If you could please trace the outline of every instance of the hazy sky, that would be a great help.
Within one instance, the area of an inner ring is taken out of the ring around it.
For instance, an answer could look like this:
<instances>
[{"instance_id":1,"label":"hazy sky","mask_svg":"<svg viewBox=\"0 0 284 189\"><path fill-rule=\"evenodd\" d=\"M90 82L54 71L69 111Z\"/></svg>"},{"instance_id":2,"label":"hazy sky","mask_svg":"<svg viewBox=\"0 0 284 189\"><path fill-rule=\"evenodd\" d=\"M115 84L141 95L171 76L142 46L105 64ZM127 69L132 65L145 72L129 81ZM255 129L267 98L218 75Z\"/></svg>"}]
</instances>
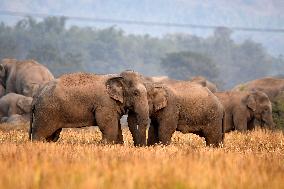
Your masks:
<instances>
[{"instance_id":1,"label":"hazy sky","mask_svg":"<svg viewBox=\"0 0 284 189\"><path fill-rule=\"evenodd\" d=\"M201 1L185 0L79 0L11 0L1 0L0 5L0 10L22 11L25 12L54 14L74 16L101 18L121 19L143 21L168 22L191 24L222 26L231 26L284 29L284 0L205 0ZM284 54L284 33L269 33L241 32L235 31L234 38L239 41L249 38L262 43L271 52L276 55L280 54ZM135 33L142 34L147 33L157 36L161 36L167 33L181 32L203 36L207 36L213 32L210 30L204 30L188 28L160 27L139 26L135 25L116 25L129 33ZM104 24L81 22L75 22L69 21L70 24L88 25L96 27L102 27L114 25L115 24ZM13 23L19 18L0 15L0 20L3 21Z\"/></svg>"}]
</instances>

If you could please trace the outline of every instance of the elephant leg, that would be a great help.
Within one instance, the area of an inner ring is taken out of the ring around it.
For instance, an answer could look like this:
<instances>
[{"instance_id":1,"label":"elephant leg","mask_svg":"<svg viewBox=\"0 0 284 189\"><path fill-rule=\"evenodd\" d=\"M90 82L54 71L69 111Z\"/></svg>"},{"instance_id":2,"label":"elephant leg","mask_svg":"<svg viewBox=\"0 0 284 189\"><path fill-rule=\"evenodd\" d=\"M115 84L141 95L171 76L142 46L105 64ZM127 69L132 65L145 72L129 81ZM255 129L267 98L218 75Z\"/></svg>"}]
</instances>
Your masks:
<instances>
[{"instance_id":1,"label":"elephant leg","mask_svg":"<svg viewBox=\"0 0 284 189\"><path fill-rule=\"evenodd\" d=\"M171 138L177 127L177 121L173 119L168 119L164 118L157 121L159 122L158 133L159 139L162 144L167 145L171 143Z\"/></svg>"},{"instance_id":2,"label":"elephant leg","mask_svg":"<svg viewBox=\"0 0 284 189\"><path fill-rule=\"evenodd\" d=\"M219 146L223 143L224 137L224 135L222 127L222 120L218 121L214 121L213 123L210 123L209 128L206 126L208 129L204 129L203 132L202 132L206 142L206 146L218 147Z\"/></svg>"},{"instance_id":3,"label":"elephant leg","mask_svg":"<svg viewBox=\"0 0 284 189\"><path fill-rule=\"evenodd\" d=\"M159 142L158 132L158 128L159 126L157 122L158 121L152 120L151 119L150 129L149 127L148 133L148 137L147 144L148 146L153 145Z\"/></svg>"},{"instance_id":4,"label":"elephant leg","mask_svg":"<svg viewBox=\"0 0 284 189\"><path fill-rule=\"evenodd\" d=\"M137 119L135 114L131 112L128 115L127 120L129 129L131 133L133 138L134 146L137 146L138 144L138 139L137 135L138 135L137 123Z\"/></svg>"},{"instance_id":5,"label":"elephant leg","mask_svg":"<svg viewBox=\"0 0 284 189\"><path fill-rule=\"evenodd\" d=\"M118 132L117 141L119 144L123 144L124 143L123 138L121 124L119 120L118 123Z\"/></svg>"},{"instance_id":6,"label":"elephant leg","mask_svg":"<svg viewBox=\"0 0 284 189\"><path fill-rule=\"evenodd\" d=\"M49 141L47 142L53 141L57 141L59 137L60 133L62 127L57 123L58 124L53 124L49 122L50 123L43 124L45 123L40 123L40 124L35 122L33 125L32 129L31 138L32 136L32 141Z\"/></svg>"},{"instance_id":7,"label":"elephant leg","mask_svg":"<svg viewBox=\"0 0 284 189\"><path fill-rule=\"evenodd\" d=\"M235 128L235 130L242 131L246 131L247 129L247 118L242 116L233 116L233 120Z\"/></svg>"},{"instance_id":8,"label":"elephant leg","mask_svg":"<svg viewBox=\"0 0 284 189\"><path fill-rule=\"evenodd\" d=\"M62 128L61 128L57 130L53 133L53 134L46 139L48 143L49 142L57 142L60 136L60 134L62 130Z\"/></svg>"},{"instance_id":9,"label":"elephant leg","mask_svg":"<svg viewBox=\"0 0 284 189\"><path fill-rule=\"evenodd\" d=\"M255 127L255 120L253 119L249 121L247 125L247 129L249 130L253 130Z\"/></svg>"},{"instance_id":10,"label":"elephant leg","mask_svg":"<svg viewBox=\"0 0 284 189\"><path fill-rule=\"evenodd\" d=\"M101 108L103 109L96 110L95 115L96 121L99 128L102 133L102 142L105 143L117 143L118 135L118 124L120 120L118 118L117 113L106 108Z\"/></svg>"}]
</instances>

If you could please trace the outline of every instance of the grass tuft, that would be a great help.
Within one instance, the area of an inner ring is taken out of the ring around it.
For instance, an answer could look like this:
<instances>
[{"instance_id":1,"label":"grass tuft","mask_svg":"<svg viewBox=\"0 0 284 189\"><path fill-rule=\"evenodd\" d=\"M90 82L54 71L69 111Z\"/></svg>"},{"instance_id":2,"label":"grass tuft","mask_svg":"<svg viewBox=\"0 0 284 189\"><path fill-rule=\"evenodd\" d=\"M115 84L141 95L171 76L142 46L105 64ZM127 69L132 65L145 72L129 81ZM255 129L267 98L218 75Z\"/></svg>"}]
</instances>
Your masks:
<instances>
[{"instance_id":1,"label":"grass tuft","mask_svg":"<svg viewBox=\"0 0 284 189\"><path fill-rule=\"evenodd\" d=\"M129 129L123 129L125 145L104 145L100 143L101 133L96 127L87 129L64 129L60 139L57 143L29 142L27 131L16 131L0 132L0 188L71 188L105 188L109 189L118 188L136 188L165 189L210 188L279 188L284 187L284 134L280 131L257 130L246 133L233 132L226 135L223 149L206 147L203 139L191 134L183 134L176 132L172 138L173 142L168 146L157 145L150 147L134 147Z\"/></svg>"}]
</instances>

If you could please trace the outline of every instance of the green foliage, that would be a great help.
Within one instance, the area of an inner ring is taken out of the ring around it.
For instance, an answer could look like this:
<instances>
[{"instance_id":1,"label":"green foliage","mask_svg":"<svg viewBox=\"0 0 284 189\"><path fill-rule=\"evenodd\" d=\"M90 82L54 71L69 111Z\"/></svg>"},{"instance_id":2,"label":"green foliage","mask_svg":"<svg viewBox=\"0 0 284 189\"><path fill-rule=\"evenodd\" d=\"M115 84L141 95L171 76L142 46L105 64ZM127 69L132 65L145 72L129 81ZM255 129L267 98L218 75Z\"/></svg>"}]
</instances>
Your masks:
<instances>
[{"instance_id":1,"label":"green foliage","mask_svg":"<svg viewBox=\"0 0 284 189\"><path fill-rule=\"evenodd\" d=\"M164 69L166 70L170 77L183 80L189 79L193 76L195 76L202 75L207 77L208 79L213 80L217 78L218 76L218 71L215 64L214 64L210 58L205 55L197 53L191 52L179 52L177 53L171 53L167 54L165 58L162 59L162 63L161 63Z\"/></svg>"},{"instance_id":2,"label":"green foliage","mask_svg":"<svg viewBox=\"0 0 284 189\"><path fill-rule=\"evenodd\" d=\"M244 84L241 84L239 87L240 92L241 91L245 91L246 87Z\"/></svg>"},{"instance_id":3,"label":"green foliage","mask_svg":"<svg viewBox=\"0 0 284 189\"><path fill-rule=\"evenodd\" d=\"M284 131L284 93L280 93L280 95L278 95L272 104L272 107L273 119L275 123L277 128L279 129L283 129Z\"/></svg>"},{"instance_id":4,"label":"green foliage","mask_svg":"<svg viewBox=\"0 0 284 189\"><path fill-rule=\"evenodd\" d=\"M159 38L150 37L149 35L127 35L121 30L114 27L103 29L98 29L87 27L80 27L74 26L66 27L66 19L63 17L51 17L38 21L29 17L20 21L14 27L8 26L3 23L0 24L0 59L7 57L11 57L21 59L33 58L47 66L57 76L63 73L78 71L85 71L99 73L112 73L121 71L125 69L133 69L147 75L169 75L175 78L186 79L194 75L202 75L213 81L219 81L225 88L229 88L239 83L267 75L272 72L276 74L284 68L284 61L282 57L275 58L269 55L261 45L250 40L247 40L240 44L236 44L231 37L232 32L226 28L217 28L211 37L206 38L185 34L175 34L169 35Z\"/></svg>"}]
</instances>

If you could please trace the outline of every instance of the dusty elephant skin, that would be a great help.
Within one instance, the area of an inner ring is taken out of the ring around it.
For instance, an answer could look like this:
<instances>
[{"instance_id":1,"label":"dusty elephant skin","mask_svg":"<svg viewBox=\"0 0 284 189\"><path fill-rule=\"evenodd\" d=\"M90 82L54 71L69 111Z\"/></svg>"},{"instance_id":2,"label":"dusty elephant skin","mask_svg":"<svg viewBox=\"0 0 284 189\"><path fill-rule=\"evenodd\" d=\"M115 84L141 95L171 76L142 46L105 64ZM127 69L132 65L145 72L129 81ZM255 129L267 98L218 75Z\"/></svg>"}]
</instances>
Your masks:
<instances>
[{"instance_id":1,"label":"dusty elephant skin","mask_svg":"<svg viewBox=\"0 0 284 189\"><path fill-rule=\"evenodd\" d=\"M262 78L247 82L248 83L240 84L238 85L233 88L232 91L261 91L267 94L267 95L272 103L275 99L283 90L284 92L284 79L271 77L265 77L267 78Z\"/></svg>"},{"instance_id":2,"label":"dusty elephant skin","mask_svg":"<svg viewBox=\"0 0 284 189\"><path fill-rule=\"evenodd\" d=\"M0 76L1 84L5 89L5 94L13 92L19 94L32 97L35 93L38 88L45 83L52 80L54 78L50 71L44 66L33 60L17 61L19 60L13 59L4 59L1 61L0 68Z\"/></svg>"},{"instance_id":3,"label":"dusty elephant skin","mask_svg":"<svg viewBox=\"0 0 284 189\"><path fill-rule=\"evenodd\" d=\"M24 115L29 116L30 111L31 109L31 105L33 98L24 96L19 94L11 93L9 93L4 96L0 98L0 118L3 123L3 121L5 122L10 116L15 115Z\"/></svg>"},{"instance_id":4,"label":"dusty elephant skin","mask_svg":"<svg viewBox=\"0 0 284 189\"><path fill-rule=\"evenodd\" d=\"M197 76L190 79L192 80L189 81L197 83L203 86L203 87L207 87L212 93L214 93L218 91L217 86L213 83L207 80L205 80L207 79L201 76Z\"/></svg>"},{"instance_id":5,"label":"dusty elephant skin","mask_svg":"<svg viewBox=\"0 0 284 189\"><path fill-rule=\"evenodd\" d=\"M120 123L119 121L121 117L128 109L135 113L139 124L146 128L149 120L149 110L147 98L147 92L145 87L141 81L141 76L136 72L130 71L126 71L118 75L100 75L81 73L66 74L57 79L47 83L35 97L32 106L32 110L30 136L31 140L39 140L56 141L59 137L60 131L64 128L71 128L98 125L102 133L104 142L113 143L123 143Z\"/></svg>"},{"instance_id":6,"label":"dusty elephant skin","mask_svg":"<svg viewBox=\"0 0 284 189\"><path fill-rule=\"evenodd\" d=\"M272 117L272 108L271 103L268 97L265 93L259 91L251 92L247 92L229 91L231 92L214 93L222 103L225 110L225 114L224 125L225 133L233 130L237 130L242 131L251 130L255 128L255 119L260 123L262 127L273 129L274 125Z\"/></svg>"},{"instance_id":7,"label":"dusty elephant skin","mask_svg":"<svg viewBox=\"0 0 284 189\"><path fill-rule=\"evenodd\" d=\"M221 104L215 95L212 94L208 89L201 86L201 85L190 82L180 81L174 82L170 82L165 84L150 83L146 84L148 95L148 99L150 111L151 124L149 129L147 145L152 145L156 143L169 144L173 133L177 130L183 133L193 133L205 138L207 145L217 146L223 142L224 135L223 130L223 120L224 110ZM134 139L134 144L138 137L145 136L145 130L137 130L135 117L130 113L128 116L128 125Z\"/></svg>"},{"instance_id":8,"label":"dusty elephant skin","mask_svg":"<svg viewBox=\"0 0 284 189\"><path fill-rule=\"evenodd\" d=\"M201 76L198 76L191 78L190 82L196 83L204 87L206 87L213 93L214 93L218 91L217 86L213 83L209 81L205 78ZM184 81L182 80L178 80L172 79L167 76L155 76L153 77L145 77L146 80L152 82L170 83L173 82L173 83L181 81Z\"/></svg>"}]
</instances>

